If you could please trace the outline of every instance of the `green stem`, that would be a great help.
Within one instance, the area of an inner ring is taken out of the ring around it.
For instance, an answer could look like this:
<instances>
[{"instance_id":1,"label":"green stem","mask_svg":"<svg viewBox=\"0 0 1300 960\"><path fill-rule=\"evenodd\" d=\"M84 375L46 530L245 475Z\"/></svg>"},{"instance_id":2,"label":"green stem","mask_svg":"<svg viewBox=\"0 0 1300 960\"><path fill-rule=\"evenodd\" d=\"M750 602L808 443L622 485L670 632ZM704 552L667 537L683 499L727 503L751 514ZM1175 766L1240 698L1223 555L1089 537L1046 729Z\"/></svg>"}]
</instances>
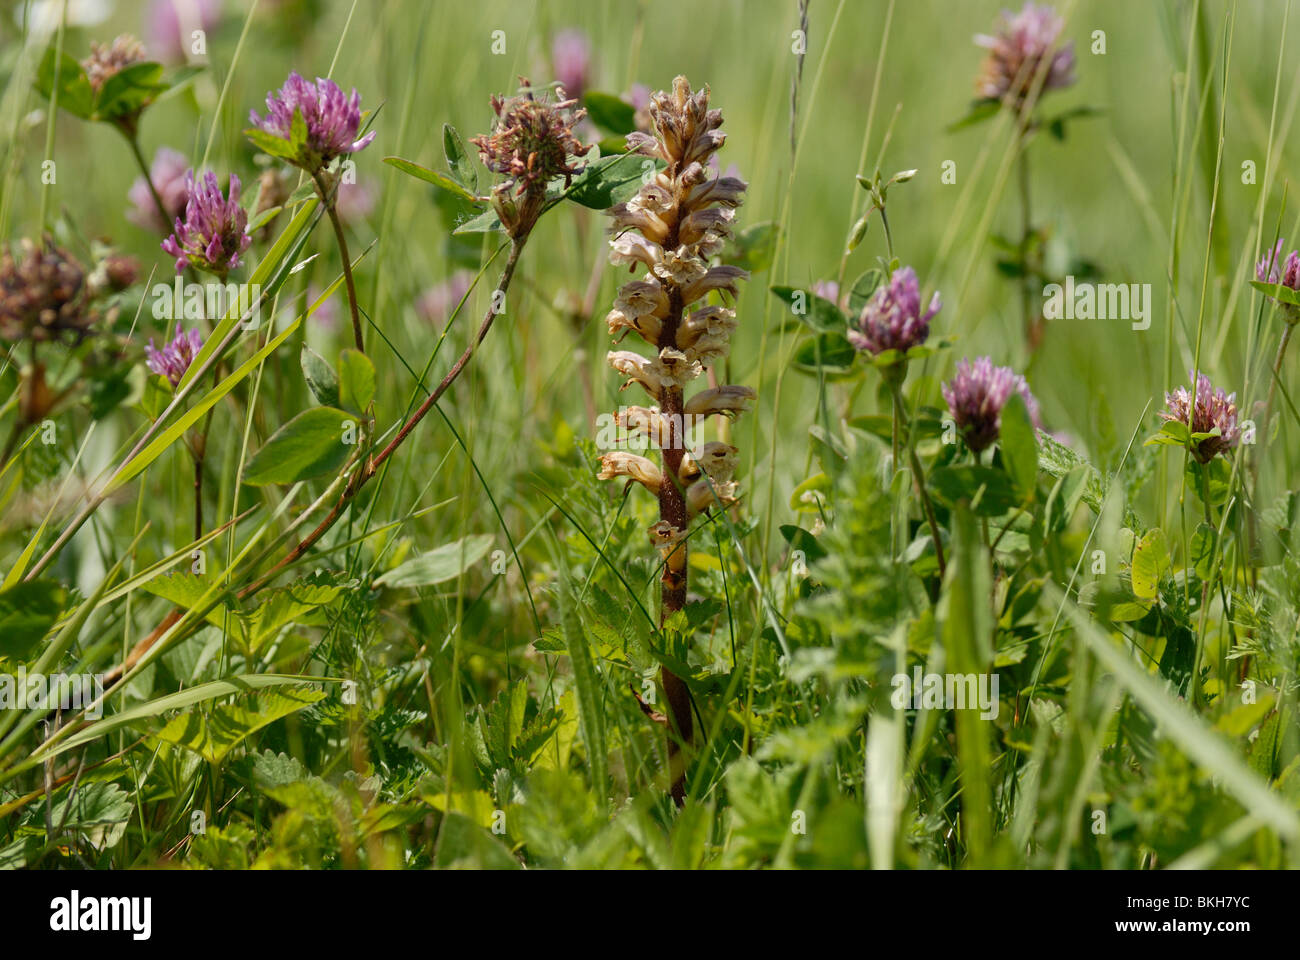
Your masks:
<instances>
[{"instance_id":1,"label":"green stem","mask_svg":"<svg viewBox=\"0 0 1300 960\"><path fill-rule=\"evenodd\" d=\"M363 333L360 320L350 258L343 228L336 209L335 199L328 189L320 173L311 174L334 230L342 261L342 267L348 298L355 345L358 351L364 353Z\"/></svg>"},{"instance_id":2,"label":"green stem","mask_svg":"<svg viewBox=\"0 0 1300 960\"><path fill-rule=\"evenodd\" d=\"M165 231L171 229L172 219L164 205L153 181L150 170L139 146L138 136L123 130L123 134L131 148L134 157L140 169L164 226Z\"/></svg>"}]
</instances>

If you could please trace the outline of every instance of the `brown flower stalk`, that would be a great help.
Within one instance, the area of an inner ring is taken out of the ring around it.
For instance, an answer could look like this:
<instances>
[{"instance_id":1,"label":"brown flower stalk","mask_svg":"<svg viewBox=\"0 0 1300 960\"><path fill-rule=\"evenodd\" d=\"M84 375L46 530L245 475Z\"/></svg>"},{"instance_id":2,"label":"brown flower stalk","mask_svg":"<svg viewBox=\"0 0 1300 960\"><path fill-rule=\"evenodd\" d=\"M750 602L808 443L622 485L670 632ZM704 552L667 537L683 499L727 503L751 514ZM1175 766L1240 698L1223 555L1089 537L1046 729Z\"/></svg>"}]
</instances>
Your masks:
<instances>
[{"instance_id":1,"label":"brown flower stalk","mask_svg":"<svg viewBox=\"0 0 1300 960\"><path fill-rule=\"evenodd\" d=\"M737 267L709 265L731 231L731 223L747 185L737 178L711 176L707 167L710 156L724 144L721 111L708 109L709 87L693 93L685 77L675 78L672 91L653 94L649 107L652 133L629 134L628 150L665 164L631 199L608 210L613 220L611 262L644 268L644 274L622 286L607 321L612 336L637 335L657 352L649 357L626 349L608 353L609 364L648 393L657 407L631 407L617 415L621 425L660 450L662 467L627 451L613 451L602 456L601 478L627 477L657 494L661 518L648 531L663 560L660 626L685 606L687 591L688 525L694 516L735 501L736 447L713 442L687 452L689 427L710 414L735 415L752 405L753 390L726 385L698 393L688 403L683 388L728 353L736 313L723 305L701 303L713 293L735 295L737 282L749 275ZM680 807L685 800L685 755L693 739L690 695L685 681L665 666L660 669L669 729L668 753L671 796Z\"/></svg>"}]
</instances>

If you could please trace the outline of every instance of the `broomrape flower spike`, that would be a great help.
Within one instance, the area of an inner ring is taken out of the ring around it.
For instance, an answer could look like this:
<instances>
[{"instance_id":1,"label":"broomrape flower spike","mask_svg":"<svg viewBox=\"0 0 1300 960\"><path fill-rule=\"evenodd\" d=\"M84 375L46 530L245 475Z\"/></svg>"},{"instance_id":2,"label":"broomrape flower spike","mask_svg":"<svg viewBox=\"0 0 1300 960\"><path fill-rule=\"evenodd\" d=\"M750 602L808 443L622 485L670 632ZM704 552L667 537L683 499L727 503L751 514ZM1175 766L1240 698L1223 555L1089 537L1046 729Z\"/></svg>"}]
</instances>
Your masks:
<instances>
[{"instance_id":1,"label":"broomrape flower spike","mask_svg":"<svg viewBox=\"0 0 1300 960\"><path fill-rule=\"evenodd\" d=\"M600 478L630 477L657 494L661 516L648 532L663 561L660 625L685 606L687 587L687 528L692 517L736 502L737 447L722 443L704 444L697 458L686 456L686 426L697 417L739 414L753 405L754 392L745 386L716 386L685 400L685 387L729 353L731 335L736 325L735 311L720 303L695 305L711 293L736 295L738 282L749 275L738 267L710 265L731 233L735 208L742 204L746 184L738 178L710 173L709 160L724 143L721 111L708 108L709 87L693 92L685 77L676 77L671 91L652 94L647 105L650 133L636 132L627 136L629 151L664 162L664 166L629 200L606 211L612 220L611 262L641 273L622 286L606 319L612 337L635 334L653 350L651 357L628 349L608 353L609 365L647 393L657 406L629 408L619 419L621 426L659 449L662 469L643 457L619 451L602 456ZM660 670L670 730L668 753L671 796L679 806L684 802L685 760L682 752L693 740L690 698L685 683L665 666Z\"/></svg>"},{"instance_id":2,"label":"broomrape flower spike","mask_svg":"<svg viewBox=\"0 0 1300 960\"><path fill-rule=\"evenodd\" d=\"M279 92L268 93L266 101L267 111L265 118L250 110L250 121L254 129L248 133L255 144L299 167L314 176L337 157L357 152L369 145L377 134L373 131L358 139L362 117L359 94L354 88L349 96L332 80L318 77L314 84L292 71Z\"/></svg>"},{"instance_id":3,"label":"broomrape flower spike","mask_svg":"<svg viewBox=\"0 0 1300 960\"><path fill-rule=\"evenodd\" d=\"M195 181L192 171L186 175L187 201L183 218L176 218L173 232L161 245L163 250L176 258L176 273L182 273L187 265L216 275L223 280L231 269L239 265L241 255L252 242L246 232L247 214L238 203L241 185L238 177L231 173L228 197L223 197L215 173L207 172L201 181Z\"/></svg>"},{"instance_id":4,"label":"broomrape flower spike","mask_svg":"<svg viewBox=\"0 0 1300 960\"><path fill-rule=\"evenodd\" d=\"M195 355L201 350L204 340L197 328L186 332L178 322L175 337L160 350L155 347L152 337L145 349L146 364L149 370L156 374L166 377L174 388L178 385L192 362Z\"/></svg>"},{"instance_id":5,"label":"broomrape flower spike","mask_svg":"<svg viewBox=\"0 0 1300 960\"><path fill-rule=\"evenodd\" d=\"M1218 454L1226 454L1238 445L1240 438L1235 393L1225 395L1223 389L1214 389L1208 377L1203 373L1196 376L1195 401L1185 386L1165 394L1166 410L1160 413L1164 421L1176 421L1187 425L1191 434L1190 450L1194 459L1202 465L1207 464Z\"/></svg>"},{"instance_id":6,"label":"broomrape flower spike","mask_svg":"<svg viewBox=\"0 0 1300 960\"><path fill-rule=\"evenodd\" d=\"M989 447L999 437L1001 412L1012 392L1018 392L1024 401L1035 426L1041 428L1038 404L1030 391L1026 379L1008 367L995 367L989 357L980 357L972 364L967 358L959 362L955 376L942 386L942 393L954 422L969 448L977 455Z\"/></svg>"},{"instance_id":7,"label":"broomrape flower spike","mask_svg":"<svg viewBox=\"0 0 1300 960\"><path fill-rule=\"evenodd\" d=\"M1072 42L1056 46L1064 22L1050 6L1027 2L1017 15L1005 9L1000 16L997 33L993 35L976 35L974 43L989 50L975 84L979 97L1009 101L1019 110L1031 94L1068 87L1074 83L1075 59Z\"/></svg>"},{"instance_id":8,"label":"broomrape flower spike","mask_svg":"<svg viewBox=\"0 0 1300 960\"><path fill-rule=\"evenodd\" d=\"M491 103L497 118L490 134L471 138L470 142L479 148L480 161L491 171L505 175L507 179L492 189L492 202L508 236L515 240L528 234L545 207L547 184L562 176L567 187L583 167L572 163L570 159L584 156L591 149L576 139L574 128L586 115L585 109L574 110L577 100L562 98L554 103L535 98L527 80L520 77L521 92L512 98L493 96Z\"/></svg>"}]
</instances>

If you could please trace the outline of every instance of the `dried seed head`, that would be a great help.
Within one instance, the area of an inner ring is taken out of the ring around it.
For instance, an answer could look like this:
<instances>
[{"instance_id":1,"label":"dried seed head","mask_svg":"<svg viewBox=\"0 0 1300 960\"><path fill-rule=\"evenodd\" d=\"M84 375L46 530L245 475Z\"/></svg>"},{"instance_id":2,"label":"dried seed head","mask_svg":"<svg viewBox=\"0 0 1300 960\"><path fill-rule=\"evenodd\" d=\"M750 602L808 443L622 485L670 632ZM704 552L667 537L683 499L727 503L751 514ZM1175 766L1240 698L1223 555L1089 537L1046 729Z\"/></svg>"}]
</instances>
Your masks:
<instances>
[{"instance_id":1,"label":"dried seed head","mask_svg":"<svg viewBox=\"0 0 1300 960\"><path fill-rule=\"evenodd\" d=\"M97 94L101 91L106 81L127 67L146 60L146 53L142 44L128 33L117 36L109 45L91 42L91 55L81 63L86 73L92 89Z\"/></svg>"},{"instance_id":2,"label":"dried seed head","mask_svg":"<svg viewBox=\"0 0 1300 960\"><path fill-rule=\"evenodd\" d=\"M22 241L22 258L16 261L7 245L0 256L0 338L14 344L25 341L51 341L68 337L80 342L98 316L90 309L85 270L77 260L47 237L39 246L26 239Z\"/></svg>"},{"instance_id":3,"label":"dried seed head","mask_svg":"<svg viewBox=\"0 0 1300 960\"><path fill-rule=\"evenodd\" d=\"M586 154L590 148L577 139L573 129L586 115L585 109L574 110L577 100L564 100L554 103L535 98L527 80L521 77L522 92L510 98L492 97L492 104L497 119L490 134L472 138L470 142L478 146L481 161L490 170L508 178L493 190L494 204L509 235L517 238L530 232L544 205L547 183L562 176L567 186L582 167L571 161Z\"/></svg>"}]
</instances>

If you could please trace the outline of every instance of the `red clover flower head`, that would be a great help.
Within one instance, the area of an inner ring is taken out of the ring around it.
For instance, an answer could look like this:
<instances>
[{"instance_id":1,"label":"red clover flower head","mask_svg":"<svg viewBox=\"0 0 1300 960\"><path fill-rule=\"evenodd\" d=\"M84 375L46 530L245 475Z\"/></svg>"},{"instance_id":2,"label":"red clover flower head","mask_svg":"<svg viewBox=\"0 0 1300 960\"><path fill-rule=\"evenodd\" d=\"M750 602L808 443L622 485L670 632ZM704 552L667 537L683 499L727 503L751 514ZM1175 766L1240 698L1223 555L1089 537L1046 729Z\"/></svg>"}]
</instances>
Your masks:
<instances>
[{"instance_id":1,"label":"red clover flower head","mask_svg":"<svg viewBox=\"0 0 1300 960\"><path fill-rule=\"evenodd\" d=\"M895 271L889 281L877 289L865 306L857 320L857 328L848 331L848 338L855 348L869 352L874 356L888 350L906 351L923 343L929 335L929 322L942 306L940 297L937 291L932 297L927 308L922 311L919 287L914 270L909 266Z\"/></svg>"},{"instance_id":2,"label":"red clover flower head","mask_svg":"<svg viewBox=\"0 0 1300 960\"><path fill-rule=\"evenodd\" d=\"M222 196L215 173L207 172L201 181L195 182L192 171L185 176L188 198L183 216L176 219L173 232L161 245L164 251L176 258L177 273L182 273L188 264L224 279L229 270L239 265L241 255L252 241L246 232L247 214L239 205L240 181L236 175L231 174L228 198Z\"/></svg>"},{"instance_id":3,"label":"red clover flower head","mask_svg":"<svg viewBox=\"0 0 1300 960\"><path fill-rule=\"evenodd\" d=\"M145 349L146 365L152 372L166 377L173 387L177 386L203 345L203 338L197 328L186 332L178 322L175 337L160 350L156 348L152 337Z\"/></svg>"},{"instance_id":4,"label":"red clover flower head","mask_svg":"<svg viewBox=\"0 0 1300 960\"><path fill-rule=\"evenodd\" d=\"M1283 261L1281 252L1285 241L1280 237L1274 247L1256 264L1256 277L1261 282L1272 284L1279 284L1291 290L1300 291L1300 252L1292 250ZM1269 297L1280 305L1283 318L1292 325L1300 319L1300 307Z\"/></svg>"},{"instance_id":5,"label":"red clover flower head","mask_svg":"<svg viewBox=\"0 0 1300 960\"><path fill-rule=\"evenodd\" d=\"M1165 395L1167 410L1161 412L1162 419L1187 424L1192 433L1209 433L1217 429L1219 435L1203 438L1192 449L1193 457L1201 464L1208 463L1216 454L1225 454L1238 445L1240 438L1235 393L1226 395L1222 389L1214 389L1207 376L1202 373L1196 376L1195 401L1186 387L1180 387Z\"/></svg>"},{"instance_id":6,"label":"red clover flower head","mask_svg":"<svg viewBox=\"0 0 1300 960\"><path fill-rule=\"evenodd\" d=\"M942 393L954 422L969 448L977 454L988 448L999 437L1001 412L1013 391L1018 392L1024 401L1035 426L1041 428L1038 404L1030 391L1026 379L1008 367L995 367L988 356L977 358L972 364L967 358L959 362L954 377L942 386Z\"/></svg>"},{"instance_id":7,"label":"red clover flower head","mask_svg":"<svg viewBox=\"0 0 1300 960\"><path fill-rule=\"evenodd\" d=\"M1064 23L1050 6L1027 2L1019 14L1002 11L995 36L977 35L974 42L989 51L976 82L977 94L983 98L1004 99L1010 97L1019 106L1041 84L1042 91L1067 87L1074 83L1075 59L1072 42L1056 47ZM1043 79L1038 79L1041 72L1047 73Z\"/></svg>"},{"instance_id":8,"label":"red clover flower head","mask_svg":"<svg viewBox=\"0 0 1300 960\"><path fill-rule=\"evenodd\" d=\"M349 96L332 80L319 77L314 84L292 71L278 93L268 93L266 101L267 113L264 119L254 111L250 111L250 121L254 127L286 143L292 143L294 112L301 113L306 129L306 140L294 155L284 158L314 175L338 156L357 152L367 147L376 135L373 131L358 139L361 122L360 96L354 88Z\"/></svg>"}]
</instances>

